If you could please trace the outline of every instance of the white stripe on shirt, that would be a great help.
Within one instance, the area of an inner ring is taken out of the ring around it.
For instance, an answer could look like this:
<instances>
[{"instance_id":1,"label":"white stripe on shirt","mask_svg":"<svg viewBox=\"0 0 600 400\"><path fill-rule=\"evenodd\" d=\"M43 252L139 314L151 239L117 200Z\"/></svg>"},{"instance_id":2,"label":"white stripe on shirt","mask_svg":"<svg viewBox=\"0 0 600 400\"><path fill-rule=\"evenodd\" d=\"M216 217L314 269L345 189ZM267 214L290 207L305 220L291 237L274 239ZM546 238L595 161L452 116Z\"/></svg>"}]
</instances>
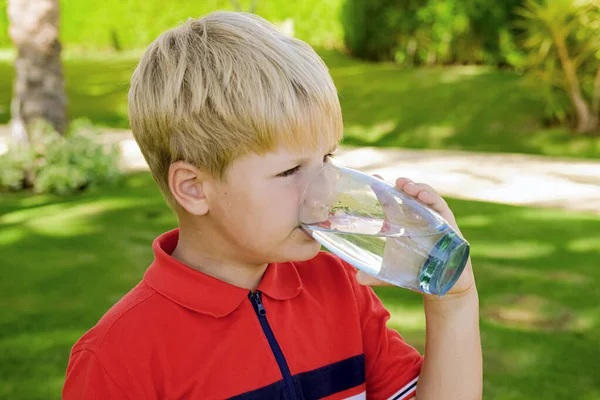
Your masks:
<instances>
[{"instance_id":1,"label":"white stripe on shirt","mask_svg":"<svg viewBox=\"0 0 600 400\"><path fill-rule=\"evenodd\" d=\"M389 400L401 400L406 398L411 394L416 391L418 377L417 377L410 382L397 392L388 399Z\"/></svg>"},{"instance_id":2,"label":"white stripe on shirt","mask_svg":"<svg viewBox=\"0 0 600 400\"><path fill-rule=\"evenodd\" d=\"M343 399L346 400L366 400L366 392L362 392L362 393L357 394L350 397Z\"/></svg>"}]
</instances>

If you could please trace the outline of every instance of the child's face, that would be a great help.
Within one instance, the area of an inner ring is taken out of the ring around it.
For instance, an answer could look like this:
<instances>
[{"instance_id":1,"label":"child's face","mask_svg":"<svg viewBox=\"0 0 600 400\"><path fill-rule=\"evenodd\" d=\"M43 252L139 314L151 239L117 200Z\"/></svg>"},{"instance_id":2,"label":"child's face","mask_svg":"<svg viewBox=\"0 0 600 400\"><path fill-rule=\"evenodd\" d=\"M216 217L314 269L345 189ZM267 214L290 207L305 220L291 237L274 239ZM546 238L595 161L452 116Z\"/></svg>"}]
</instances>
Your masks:
<instances>
[{"instance_id":1,"label":"child's face","mask_svg":"<svg viewBox=\"0 0 600 400\"><path fill-rule=\"evenodd\" d=\"M225 181L213 181L208 188L209 210L208 215L219 236L228 244L231 251L229 255L243 262L252 263L260 263L307 260L315 256L321 246L298 227L298 209L304 190L309 182L328 159L337 146L333 146L323 146L317 150L298 153L290 152L283 147L278 147L275 151L262 156L255 154L238 159L230 166Z\"/></svg>"}]
</instances>

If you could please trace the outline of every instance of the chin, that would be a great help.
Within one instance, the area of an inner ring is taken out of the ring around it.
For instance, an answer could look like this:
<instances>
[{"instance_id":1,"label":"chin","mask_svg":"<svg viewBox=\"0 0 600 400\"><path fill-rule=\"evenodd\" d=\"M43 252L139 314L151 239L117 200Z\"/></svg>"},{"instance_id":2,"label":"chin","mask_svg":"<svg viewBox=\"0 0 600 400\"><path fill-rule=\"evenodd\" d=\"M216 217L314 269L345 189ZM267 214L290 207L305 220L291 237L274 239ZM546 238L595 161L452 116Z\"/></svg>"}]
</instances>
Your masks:
<instances>
[{"instance_id":1,"label":"chin","mask_svg":"<svg viewBox=\"0 0 600 400\"><path fill-rule=\"evenodd\" d=\"M313 242L308 244L305 249L301 252L303 256L303 257L297 259L294 261L306 261L311 259L315 257L319 252L321 248L321 246L319 242L313 241Z\"/></svg>"},{"instance_id":2,"label":"chin","mask_svg":"<svg viewBox=\"0 0 600 400\"><path fill-rule=\"evenodd\" d=\"M283 255L284 260L278 262L299 261L305 261L309 260L313 258L319 253L321 246L319 243L313 240L308 241L308 240L303 243L292 246Z\"/></svg>"}]
</instances>

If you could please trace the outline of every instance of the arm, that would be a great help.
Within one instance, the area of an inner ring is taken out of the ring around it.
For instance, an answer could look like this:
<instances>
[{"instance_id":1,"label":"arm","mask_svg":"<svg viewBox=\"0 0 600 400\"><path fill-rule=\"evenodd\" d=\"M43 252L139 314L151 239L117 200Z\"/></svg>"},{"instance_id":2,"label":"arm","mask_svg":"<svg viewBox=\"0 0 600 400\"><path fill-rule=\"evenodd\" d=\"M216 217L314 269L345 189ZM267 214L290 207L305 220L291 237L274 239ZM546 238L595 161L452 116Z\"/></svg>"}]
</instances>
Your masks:
<instances>
[{"instance_id":1,"label":"arm","mask_svg":"<svg viewBox=\"0 0 600 400\"><path fill-rule=\"evenodd\" d=\"M469 400L482 398L482 355L479 324L479 300L470 258L458 281L444 297L424 295L424 307L426 319L426 342L425 357L417 389L417 397L421 400L438 399L442 398L450 400L457 399ZM398 187L432 207L458 231L458 227L454 216L447 204L430 186L423 184L414 184L411 180L401 178L395 183Z\"/></svg>"},{"instance_id":2,"label":"arm","mask_svg":"<svg viewBox=\"0 0 600 400\"><path fill-rule=\"evenodd\" d=\"M478 294L474 288L458 296L445 299L425 298L424 303L426 318L426 345L424 362L417 387L417 396L420 400L437 399L482 399L482 353L480 344Z\"/></svg>"},{"instance_id":3,"label":"arm","mask_svg":"<svg viewBox=\"0 0 600 400\"><path fill-rule=\"evenodd\" d=\"M124 400L129 398L119 385L115 382L108 372L100 362L94 353L87 350L81 350L71 355L67 370L66 379L63 389L62 400L76 400L99 399Z\"/></svg>"},{"instance_id":4,"label":"arm","mask_svg":"<svg viewBox=\"0 0 600 400\"><path fill-rule=\"evenodd\" d=\"M426 320L426 346L424 360L417 386L417 397L421 400L439 399L452 400L456 399L467 400L482 399L482 355L479 326L479 301L470 259L458 281L444 297L440 298L435 296L423 295ZM429 185L417 184L406 178L401 178L396 181L397 187L427 204L434 209L456 229L458 229L454 216L445 201ZM376 285L385 285L385 283L361 271L356 277L361 284Z\"/></svg>"}]
</instances>

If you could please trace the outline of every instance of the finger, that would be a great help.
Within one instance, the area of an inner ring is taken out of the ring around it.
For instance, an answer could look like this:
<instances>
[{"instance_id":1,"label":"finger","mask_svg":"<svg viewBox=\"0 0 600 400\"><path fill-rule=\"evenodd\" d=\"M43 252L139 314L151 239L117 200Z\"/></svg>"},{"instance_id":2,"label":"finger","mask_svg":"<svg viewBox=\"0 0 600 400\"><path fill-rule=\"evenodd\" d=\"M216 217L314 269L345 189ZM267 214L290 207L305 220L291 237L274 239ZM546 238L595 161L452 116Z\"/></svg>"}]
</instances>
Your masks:
<instances>
[{"instance_id":1,"label":"finger","mask_svg":"<svg viewBox=\"0 0 600 400\"><path fill-rule=\"evenodd\" d=\"M384 180L383 177L378 174L374 174L373 176L378 178L379 179Z\"/></svg>"},{"instance_id":2,"label":"finger","mask_svg":"<svg viewBox=\"0 0 600 400\"><path fill-rule=\"evenodd\" d=\"M448 205L446 201L430 186L426 184L420 183L411 183L404 186L404 191L412 196L416 197L424 203L430 206L439 212L444 212L448 209Z\"/></svg>"},{"instance_id":3,"label":"finger","mask_svg":"<svg viewBox=\"0 0 600 400\"><path fill-rule=\"evenodd\" d=\"M395 196L389 192L389 188L383 185L374 184L370 185L378 200L382 207L387 218L392 218L402 215L403 211Z\"/></svg>"},{"instance_id":4,"label":"finger","mask_svg":"<svg viewBox=\"0 0 600 400\"><path fill-rule=\"evenodd\" d=\"M413 183L413 182L411 179L403 177L396 179L396 187L403 189L406 184Z\"/></svg>"},{"instance_id":5,"label":"finger","mask_svg":"<svg viewBox=\"0 0 600 400\"><path fill-rule=\"evenodd\" d=\"M427 191L437 195L437 193L435 189L428 185L423 183L419 183L409 182L411 183L407 183L404 187L404 191L412 195L416 195L420 192L423 191Z\"/></svg>"},{"instance_id":6,"label":"finger","mask_svg":"<svg viewBox=\"0 0 600 400\"><path fill-rule=\"evenodd\" d=\"M435 192L430 191L425 189L418 193L416 197L423 202L428 205L435 209L442 209L449 208L445 200Z\"/></svg>"},{"instance_id":7,"label":"finger","mask_svg":"<svg viewBox=\"0 0 600 400\"><path fill-rule=\"evenodd\" d=\"M423 203L430 207L438 213L455 229L460 232L456 222L456 220L446 201L429 185L421 183L415 183L411 181L405 184L402 190L410 195L417 198ZM403 180L408 178L398 178Z\"/></svg>"}]
</instances>

